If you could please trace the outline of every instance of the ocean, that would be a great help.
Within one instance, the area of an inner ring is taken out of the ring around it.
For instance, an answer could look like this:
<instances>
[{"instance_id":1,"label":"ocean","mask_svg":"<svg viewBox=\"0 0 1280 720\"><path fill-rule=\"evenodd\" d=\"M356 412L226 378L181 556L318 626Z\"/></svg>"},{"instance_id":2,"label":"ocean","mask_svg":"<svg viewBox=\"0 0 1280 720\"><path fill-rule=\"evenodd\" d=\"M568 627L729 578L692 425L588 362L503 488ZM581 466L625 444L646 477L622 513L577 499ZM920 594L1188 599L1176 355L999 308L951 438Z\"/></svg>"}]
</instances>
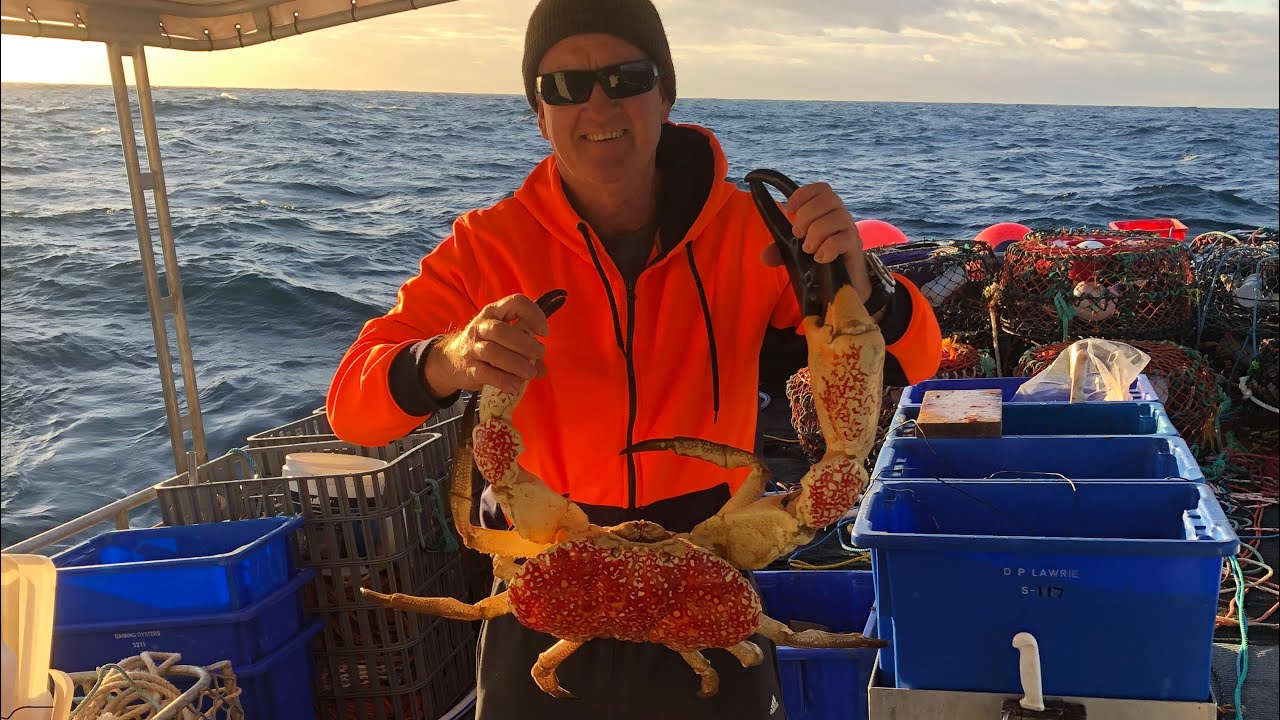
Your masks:
<instances>
[{"instance_id":1,"label":"ocean","mask_svg":"<svg viewBox=\"0 0 1280 720\"><path fill-rule=\"evenodd\" d=\"M246 436L301 417L321 405L333 368L365 320L389 309L399 286L463 211L492 204L514 190L548 150L523 96L198 89L156 89L154 97L210 456L244 444ZM891 221L912 238L970 238L989 223L1014 220L1034 227L1094 225L1125 218L1179 217L1192 232L1279 225L1277 110L680 99L672 117L716 130L729 158L732 179L760 166L776 168L801 182L830 182L857 216ZM2 296L2 459L0 545L9 545L174 474L112 97L109 87L5 85L0 96Z\"/></svg>"}]
</instances>

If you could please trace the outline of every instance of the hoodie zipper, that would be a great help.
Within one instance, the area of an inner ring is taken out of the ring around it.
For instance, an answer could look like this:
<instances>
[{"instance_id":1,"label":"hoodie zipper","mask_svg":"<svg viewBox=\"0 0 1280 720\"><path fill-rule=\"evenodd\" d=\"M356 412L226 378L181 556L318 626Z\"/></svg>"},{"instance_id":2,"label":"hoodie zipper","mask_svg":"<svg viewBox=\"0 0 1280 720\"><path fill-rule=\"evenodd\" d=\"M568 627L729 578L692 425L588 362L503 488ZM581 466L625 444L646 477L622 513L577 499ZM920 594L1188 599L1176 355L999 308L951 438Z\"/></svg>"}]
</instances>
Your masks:
<instances>
[{"instance_id":1,"label":"hoodie zipper","mask_svg":"<svg viewBox=\"0 0 1280 720\"><path fill-rule=\"evenodd\" d=\"M628 379L628 416L625 448L634 444L634 431L637 415L637 387L633 355L636 292L634 286L623 281L626 292L628 325L625 342L622 336L621 323L613 288L596 249L592 234L585 222L579 222L577 227L585 242L596 270L605 290L613 320L616 342L625 359ZM628 510L636 509L637 481L636 461L633 453L627 453Z\"/></svg>"},{"instance_id":2,"label":"hoodie zipper","mask_svg":"<svg viewBox=\"0 0 1280 720\"><path fill-rule=\"evenodd\" d=\"M627 314L628 320L626 346L624 352L627 370L629 399L626 438L627 448L634 444L634 432L637 416L637 384L633 357L636 301L635 285L625 284L627 297ZM636 509L637 479L635 457L634 453L627 453L628 471L628 509Z\"/></svg>"}]
</instances>

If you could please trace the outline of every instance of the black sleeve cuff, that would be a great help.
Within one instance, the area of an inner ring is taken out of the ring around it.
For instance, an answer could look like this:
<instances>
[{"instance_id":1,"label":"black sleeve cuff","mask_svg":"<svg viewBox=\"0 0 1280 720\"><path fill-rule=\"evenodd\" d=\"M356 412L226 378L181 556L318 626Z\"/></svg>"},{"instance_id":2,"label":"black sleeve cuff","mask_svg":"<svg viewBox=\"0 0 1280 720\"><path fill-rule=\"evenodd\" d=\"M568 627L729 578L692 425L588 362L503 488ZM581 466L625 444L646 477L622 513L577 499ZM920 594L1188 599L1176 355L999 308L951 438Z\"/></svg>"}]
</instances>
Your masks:
<instances>
[{"instance_id":1,"label":"black sleeve cuff","mask_svg":"<svg viewBox=\"0 0 1280 720\"><path fill-rule=\"evenodd\" d=\"M391 362L388 379L390 394L402 411L411 416L425 417L453 404L459 399L461 392L456 392L445 398L437 398L427 389L424 378L424 366L430 349L445 336L440 335L402 348Z\"/></svg>"},{"instance_id":2,"label":"black sleeve cuff","mask_svg":"<svg viewBox=\"0 0 1280 720\"><path fill-rule=\"evenodd\" d=\"M878 323L885 341L886 345L891 345L902 338L910 324L913 312L913 306L911 294L901 282L895 278L895 288L884 314Z\"/></svg>"}]
</instances>

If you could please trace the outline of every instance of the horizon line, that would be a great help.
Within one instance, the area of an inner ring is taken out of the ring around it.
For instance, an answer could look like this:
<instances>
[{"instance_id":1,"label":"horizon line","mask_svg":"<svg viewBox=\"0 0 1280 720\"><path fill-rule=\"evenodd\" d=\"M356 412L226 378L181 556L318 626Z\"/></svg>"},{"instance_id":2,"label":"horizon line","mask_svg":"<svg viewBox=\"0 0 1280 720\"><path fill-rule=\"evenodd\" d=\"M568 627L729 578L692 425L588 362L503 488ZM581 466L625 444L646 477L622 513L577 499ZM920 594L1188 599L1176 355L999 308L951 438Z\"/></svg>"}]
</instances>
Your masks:
<instances>
[{"instance_id":1,"label":"horizon line","mask_svg":"<svg viewBox=\"0 0 1280 720\"><path fill-rule=\"evenodd\" d=\"M804 98L775 98L685 96L676 99L759 102L828 103L906 104L972 105L1076 107L1224 110L1280 111L1280 106L1210 106L1175 104L1166 105L1063 103L1051 102L1005 101L871 100ZM441 95L475 95L525 98L522 93L387 89L362 89L230 86L218 85L162 85L152 84L152 89L179 90L265 91L428 94ZM2 81L0 85L27 86L112 88L112 84L88 82L83 83L24 81Z\"/></svg>"}]
</instances>

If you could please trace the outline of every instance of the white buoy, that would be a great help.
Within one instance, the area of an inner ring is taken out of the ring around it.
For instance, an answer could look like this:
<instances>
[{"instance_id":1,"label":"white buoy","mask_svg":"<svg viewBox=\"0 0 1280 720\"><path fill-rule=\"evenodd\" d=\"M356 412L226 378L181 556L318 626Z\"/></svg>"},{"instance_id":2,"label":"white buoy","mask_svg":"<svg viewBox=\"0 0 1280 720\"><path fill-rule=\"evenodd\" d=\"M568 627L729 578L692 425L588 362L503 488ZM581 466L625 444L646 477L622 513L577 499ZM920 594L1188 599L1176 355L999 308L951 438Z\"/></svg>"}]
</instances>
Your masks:
<instances>
[{"instance_id":1,"label":"white buoy","mask_svg":"<svg viewBox=\"0 0 1280 720\"><path fill-rule=\"evenodd\" d=\"M1114 316L1118 311L1115 300L1105 299L1116 292L1116 288L1108 288L1092 281L1083 281L1076 284L1073 290L1073 294L1077 299L1073 304L1077 315L1086 322L1095 323L1102 322Z\"/></svg>"},{"instance_id":2,"label":"white buoy","mask_svg":"<svg viewBox=\"0 0 1280 720\"><path fill-rule=\"evenodd\" d=\"M1252 309L1258 305L1269 306L1277 304L1280 300L1280 294L1273 292L1269 293L1265 292L1262 286L1262 278L1257 272L1248 276L1234 289L1233 296L1235 303L1246 309Z\"/></svg>"},{"instance_id":3,"label":"white buoy","mask_svg":"<svg viewBox=\"0 0 1280 720\"><path fill-rule=\"evenodd\" d=\"M943 273L929 282L922 284L919 288L920 292L929 302L932 307L939 307L950 299L955 292L969 282L968 274L963 265L952 265Z\"/></svg>"}]
</instances>

